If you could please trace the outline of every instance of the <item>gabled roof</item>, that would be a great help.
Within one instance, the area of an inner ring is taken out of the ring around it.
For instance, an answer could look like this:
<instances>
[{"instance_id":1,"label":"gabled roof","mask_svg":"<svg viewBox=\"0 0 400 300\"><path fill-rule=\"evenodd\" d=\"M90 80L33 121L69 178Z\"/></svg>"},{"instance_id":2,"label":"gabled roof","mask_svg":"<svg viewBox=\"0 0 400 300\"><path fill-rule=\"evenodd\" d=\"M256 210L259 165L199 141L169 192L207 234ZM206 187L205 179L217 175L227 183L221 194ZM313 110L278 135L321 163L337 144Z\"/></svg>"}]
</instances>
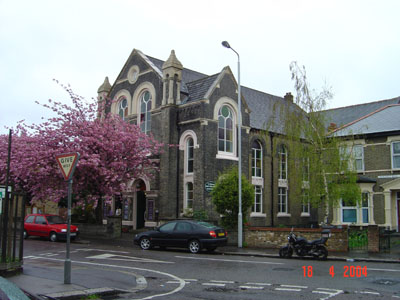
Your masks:
<instances>
[{"instance_id":1,"label":"gabled roof","mask_svg":"<svg viewBox=\"0 0 400 300\"><path fill-rule=\"evenodd\" d=\"M388 105L377 110L345 125L335 131L334 134L337 136L345 136L352 135L380 133L398 131L400 130L400 104L394 104L392 105Z\"/></svg>"},{"instance_id":2,"label":"gabled roof","mask_svg":"<svg viewBox=\"0 0 400 300\"><path fill-rule=\"evenodd\" d=\"M279 105L295 105L292 103L290 103L281 97L276 96L259 91L251 88L243 87L242 89L242 93L251 111L250 118L250 126L255 129L268 130L277 133L283 133L283 123L279 111Z\"/></svg>"},{"instance_id":3,"label":"gabled roof","mask_svg":"<svg viewBox=\"0 0 400 300\"><path fill-rule=\"evenodd\" d=\"M390 99L361 104L338 108L327 110L324 111L326 117L327 127L332 123L335 123L338 128L349 123L355 120L357 120L379 109L388 105L395 104L400 104L400 97Z\"/></svg>"},{"instance_id":4,"label":"gabled roof","mask_svg":"<svg viewBox=\"0 0 400 300\"><path fill-rule=\"evenodd\" d=\"M218 74L211 75L195 81L187 83L186 85L188 89L188 98L183 102L185 103L204 99L206 94L210 88L217 79L220 74L221 73L216 73Z\"/></svg>"},{"instance_id":5,"label":"gabled roof","mask_svg":"<svg viewBox=\"0 0 400 300\"><path fill-rule=\"evenodd\" d=\"M281 97L271 95L266 93L242 86L241 85L242 96L245 100L244 102L250 111L250 127L257 129L266 129L278 133L282 133L283 128L282 123L276 110L277 103L286 105L287 101ZM182 104L203 99L206 99L218 83L225 73L229 72L234 77L229 67L225 67L221 72L210 76L202 73L185 68L182 71L182 77L181 92L187 95L183 100ZM138 54L161 78L162 76L162 68L165 61L143 54L140 50L134 49L125 64L118 77L121 75L133 55ZM273 125L269 128L268 122L273 116L275 117ZM292 102L288 105L294 105Z\"/></svg>"}]
</instances>

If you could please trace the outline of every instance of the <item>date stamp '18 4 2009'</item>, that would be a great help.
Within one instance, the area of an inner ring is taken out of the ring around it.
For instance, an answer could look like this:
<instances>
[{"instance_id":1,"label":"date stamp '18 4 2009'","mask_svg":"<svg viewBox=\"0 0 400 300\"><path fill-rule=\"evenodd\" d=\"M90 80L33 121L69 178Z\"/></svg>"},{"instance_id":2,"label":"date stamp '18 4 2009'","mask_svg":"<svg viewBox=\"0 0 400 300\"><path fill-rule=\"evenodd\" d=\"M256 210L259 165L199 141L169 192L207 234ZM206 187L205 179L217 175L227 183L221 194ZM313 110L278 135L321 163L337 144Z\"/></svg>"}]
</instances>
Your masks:
<instances>
[{"instance_id":1,"label":"date stamp '18 4 2009'","mask_svg":"<svg viewBox=\"0 0 400 300\"><path fill-rule=\"evenodd\" d=\"M343 277L348 278L353 278L357 277L358 278L363 277L367 277L367 268L365 265L364 267L358 266L343 266ZM303 272L303 276L311 278L313 275L313 267L311 266L302 266ZM333 265L329 269L329 273L332 277L332 279L335 275L335 270Z\"/></svg>"}]
</instances>

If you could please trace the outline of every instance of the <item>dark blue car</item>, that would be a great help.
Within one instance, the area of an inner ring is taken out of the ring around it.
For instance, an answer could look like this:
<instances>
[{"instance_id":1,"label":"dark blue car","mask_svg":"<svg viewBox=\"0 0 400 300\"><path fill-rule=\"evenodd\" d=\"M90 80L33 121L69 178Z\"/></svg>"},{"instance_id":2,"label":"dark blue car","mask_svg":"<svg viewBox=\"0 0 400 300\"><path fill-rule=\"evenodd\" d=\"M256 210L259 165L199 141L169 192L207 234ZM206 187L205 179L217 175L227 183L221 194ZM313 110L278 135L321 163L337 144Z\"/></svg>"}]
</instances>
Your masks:
<instances>
[{"instance_id":1,"label":"dark blue car","mask_svg":"<svg viewBox=\"0 0 400 300\"><path fill-rule=\"evenodd\" d=\"M139 245L144 251L156 246L164 248L168 247L179 248L188 248L191 253L197 253L203 249L207 249L209 251L213 251L218 247L227 245L227 232L222 228L206 222L190 220L175 220L162 225L154 230L140 233L134 237L134 244Z\"/></svg>"}]
</instances>

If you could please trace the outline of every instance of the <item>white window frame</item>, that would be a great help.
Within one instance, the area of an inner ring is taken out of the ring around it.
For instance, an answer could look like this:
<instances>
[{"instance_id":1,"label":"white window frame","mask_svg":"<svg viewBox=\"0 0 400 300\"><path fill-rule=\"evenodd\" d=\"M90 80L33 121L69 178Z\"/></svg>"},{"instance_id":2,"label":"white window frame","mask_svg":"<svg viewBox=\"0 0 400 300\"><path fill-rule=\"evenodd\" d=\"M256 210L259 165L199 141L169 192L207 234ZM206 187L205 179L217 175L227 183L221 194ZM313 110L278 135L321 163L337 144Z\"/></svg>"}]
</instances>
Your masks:
<instances>
[{"instance_id":1,"label":"white window frame","mask_svg":"<svg viewBox=\"0 0 400 300\"><path fill-rule=\"evenodd\" d=\"M363 145L354 145L353 148L352 154L354 162L354 170L356 170L358 172L364 172L364 149ZM359 148L361 149L360 154L361 154L360 157L358 157L356 156L357 152L356 149L357 149ZM360 160L361 160L361 169L358 169L357 166L357 161Z\"/></svg>"},{"instance_id":2,"label":"white window frame","mask_svg":"<svg viewBox=\"0 0 400 300\"><path fill-rule=\"evenodd\" d=\"M304 189L302 192L302 208L301 217L310 217L310 205L309 194L308 189Z\"/></svg>"},{"instance_id":3,"label":"white window frame","mask_svg":"<svg viewBox=\"0 0 400 300\"><path fill-rule=\"evenodd\" d=\"M225 105L229 107L231 111L233 118L233 152L225 152L219 150L219 134L218 129L216 134L217 146L216 144L217 149L217 153L216 158L219 159L231 160L238 161L238 150L237 139L238 131L241 127L241 124L238 124L238 107L236 101L228 97L221 97L217 102L214 107L213 119L217 122L217 129L219 126L219 110Z\"/></svg>"},{"instance_id":4,"label":"white window frame","mask_svg":"<svg viewBox=\"0 0 400 300\"><path fill-rule=\"evenodd\" d=\"M361 203L358 203L353 206L343 206L343 202L344 201L340 200L340 220L341 224L347 224L364 225L373 224L371 221L371 193L367 191L363 191L361 197ZM356 221L354 222L348 222L344 221L343 216L344 218L344 210L355 210L356 212ZM367 210L368 216L368 222L365 223L363 219L364 210ZM363 199L364 195L367 195L367 206L363 206Z\"/></svg>"},{"instance_id":5,"label":"white window frame","mask_svg":"<svg viewBox=\"0 0 400 300\"><path fill-rule=\"evenodd\" d=\"M399 154L395 154L394 151L394 144L400 144L400 141L393 141L391 144L391 155L392 169L395 170L399 170L400 168L400 166L395 167L395 159L393 158L397 157L400 157L400 152Z\"/></svg>"},{"instance_id":6,"label":"white window frame","mask_svg":"<svg viewBox=\"0 0 400 300\"><path fill-rule=\"evenodd\" d=\"M127 98L123 96L118 99L118 115L124 120L128 117L129 113L128 108L129 103ZM124 102L125 100L126 104L125 108L122 107L123 100ZM121 109L122 111L122 116L121 113Z\"/></svg>"},{"instance_id":7,"label":"white window frame","mask_svg":"<svg viewBox=\"0 0 400 300\"><path fill-rule=\"evenodd\" d=\"M282 144L279 147L278 151L279 163L278 178L281 180L287 180L288 178L288 167L287 163L288 159L288 153L286 145ZM284 156L285 171L284 173L282 169L283 164L283 160L282 158L283 154ZM280 151L283 149L285 152Z\"/></svg>"},{"instance_id":8,"label":"white window frame","mask_svg":"<svg viewBox=\"0 0 400 300\"><path fill-rule=\"evenodd\" d=\"M184 206L184 210L189 209L193 209L194 195L194 186L193 182L189 181L185 183L185 189ZM189 184L193 185L192 186L192 191L191 189L192 194L192 198L190 200L189 194L190 190L189 189ZM191 207L189 205L189 201L191 201L192 202Z\"/></svg>"},{"instance_id":9,"label":"white window frame","mask_svg":"<svg viewBox=\"0 0 400 300\"><path fill-rule=\"evenodd\" d=\"M226 104L221 106L219 111L218 114L218 130L217 134L218 144L218 153L233 155L235 151L235 146L234 148L235 140L235 128L236 130L234 114L232 109L228 104L227 106ZM228 129L226 125L228 119L230 119L232 124L231 131L232 129L232 139L230 140L227 139L227 133ZM219 119L220 121L220 117L224 119L224 124L225 126L223 127L224 133L224 138L220 140L219 134L220 128L221 130ZM229 116L225 117L222 113L222 110L226 107L229 111ZM224 146L224 150L220 150L219 143L220 145L220 141L223 141ZM231 142L231 151L227 151L227 146L228 142Z\"/></svg>"},{"instance_id":10,"label":"white window frame","mask_svg":"<svg viewBox=\"0 0 400 300\"><path fill-rule=\"evenodd\" d=\"M261 143L257 140L256 140L252 143L256 143L258 144L260 148L259 149L255 148L252 147L252 177L259 178L263 178L263 148ZM258 169L257 164L258 160L260 162L260 166ZM259 151L260 157L261 158L257 158L257 154ZM257 176L257 170L259 170L260 176Z\"/></svg>"},{"instance_id":11,"label":"white window frame","mask_svg":"<svg viewBox=\"0 0 400 300\"><path fill-rule=\"evenodd\" d=\"M138 126L142 129L140 130L146 134L147 134L152 131L151 130L151 126L152 120L151 112L153 104L154 99L153 98L151 91L147 89L143 89L140 94L138 103L139 105L137 121ZM142 128L142 116L141 118L142 113L141 109L142 105L142 100L144 100L144 96L146 92L149 93L150 97L149 101L151 102L151 107L149 111L147 105L148 101L146 104L145 118L144 127L144 131ZM151 118L147 119L148 115Z\"/></svg>"},{"instance_id":12,"label":"white window frame","mask_svg":"<svg viewBox=\"0 0 400 300\"><path fill-rule=\"evenodd\" d=\"M292 216L288 213L288 189L285 187L278 187L278 217L288 217ZM282 209L283 205L285 206L285 210ZM283 194L282 192L283 190Z\"/></svg>"},{"instance_id":13,"label":"white window frame","mask_svg":"<svg viewBox=\"0 0 400 300\"><path fill-rule=\"evenodd\" d=\"M263 211L263 190L262 186L260 186L256 185L255 187L254 185L254 204L252 210L251 216L262 215L264 216ZM258 204L260 208L257 212L257 204Z\"/></svg>"},{"instance_id":14,"label":"white window frame","mask_svg":"<svg viewBox=\"0 0 400 300\"><path fill-rule=\"evenodd\" d=\"M194 141L192 137L188 137L186 141L186 147L185 156L186 164L185 162L186 167L185 170L186 174L193 174L194 170ZM191 171L189 170L190 162L192 163L192 169ZM192 156L191 157L189 156L190 152L192 152ZM190 147L189 143L191 140L192 144Z\"/></svg>"},{"instance_id":15,"label":"white window frame","mask_svg":"<svg viewBox=\"0 0 400 300\"><path fill-rule=\"evenodd\" d=\"M354 171L358 173L363 173L365 169L364 162L364 146L359 144L352 145L346 144L348 145L343 145L339 147L340 158L342 162L347 161L349 169ZM361 169L357 169L357 165L356 161L361 159L361 165L362 165ZM360 154L361 154L358 158L356 155L356 148L361 148Z\"/></svg>"}]
</instances>

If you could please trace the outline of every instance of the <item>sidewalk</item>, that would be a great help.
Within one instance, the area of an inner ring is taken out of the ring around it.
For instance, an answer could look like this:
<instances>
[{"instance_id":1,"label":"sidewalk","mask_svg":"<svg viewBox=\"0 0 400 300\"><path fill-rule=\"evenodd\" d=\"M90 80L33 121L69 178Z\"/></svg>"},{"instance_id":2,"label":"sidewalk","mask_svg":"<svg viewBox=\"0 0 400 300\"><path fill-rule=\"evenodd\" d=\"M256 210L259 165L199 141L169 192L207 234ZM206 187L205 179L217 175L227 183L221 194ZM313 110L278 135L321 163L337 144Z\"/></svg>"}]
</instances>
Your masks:
<instances>
[{"instance_id":1,"label":"sidewalk","mask_svg":"<svg viewBox=\"0 0 400 300\"><path fill-rule=\"evenodd\" d=\"M101 280L88 280L87 271L88 268L77 268L73 270L73 277L72 284L64 284L63 279L63 273L57 278L47 278L43 272L43 268L38 268L27 266L22 274L6 278L31 295L31 299L40 300L51 300L55 299L70 300L79 300L93 294L100 295L107 300L106 295L118 294L123 289L115 284L121 276L118 272L108 271L101 274ZM369 253L355 252L344 253L334 252L329 253L328 260L337 261L360 261L384 263L400 263L400 247L396 246L390 253L379 253L373 254ZM279 258L278 249L244 248L239 248L232 245L215 249L215 255L231 255L261 257ZM81 237L79 243L97 243L128 247L138 247L133 245L133 233L124 233L120 238L111 240L109 239L95 239L87 237ZM134 292L139 289L145 288L146 282L143 277L132 274L130 281L132 288L129 292ZM311 258L301 258L304 259L313 259ZM297 259L295 255L293 259Z\"/></svg>"}]
</instances>

